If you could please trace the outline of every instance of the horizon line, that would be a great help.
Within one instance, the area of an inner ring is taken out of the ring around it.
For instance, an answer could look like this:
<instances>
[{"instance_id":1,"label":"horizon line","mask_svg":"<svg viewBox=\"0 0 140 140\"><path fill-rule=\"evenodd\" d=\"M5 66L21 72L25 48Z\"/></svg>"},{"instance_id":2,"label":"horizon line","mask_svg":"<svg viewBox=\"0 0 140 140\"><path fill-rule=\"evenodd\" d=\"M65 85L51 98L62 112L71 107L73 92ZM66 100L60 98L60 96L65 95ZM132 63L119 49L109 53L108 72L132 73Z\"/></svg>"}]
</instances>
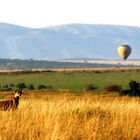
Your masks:
<instances>
[{"instance_id":1,"label":"horizon line","mask_svg":"<svg viewBox=\"0 0 140 140\"><path fill-rule=\"evenodd\" d=\"M37 27L33 27L19 24L12 23L6 22L1 22L0 20L0 24L6 24L10 25L17 26L25 28L37 29L44 28L49 28L62 26L73 25L92 25L107 26L116 26L131 27L140 28L140 26L131 25L119 24L115 24L101 23L82 23L74 22L76 23L72 22L70 23L66 23L51 25L41 26Z\"/></svg>"}]
</instances>

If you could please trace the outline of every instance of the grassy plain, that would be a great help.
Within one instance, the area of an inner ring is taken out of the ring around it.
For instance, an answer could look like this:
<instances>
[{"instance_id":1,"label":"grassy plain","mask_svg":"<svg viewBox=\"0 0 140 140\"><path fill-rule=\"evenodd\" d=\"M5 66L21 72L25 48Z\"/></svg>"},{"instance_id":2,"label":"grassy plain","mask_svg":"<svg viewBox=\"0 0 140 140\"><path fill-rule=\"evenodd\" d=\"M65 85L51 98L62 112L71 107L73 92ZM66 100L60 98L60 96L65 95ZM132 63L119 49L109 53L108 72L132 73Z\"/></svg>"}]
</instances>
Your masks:
<instances>
[{"instance_id":1,"label":"grassy plain","mask_svg":"<svg viewBox=\"0 0 140 140\"><path fill-rule=\"evenodd\" d=\"M105 86L115 84L121 85L123 88L127 88L129 80L135 80L140 83L140 77L139 70L105 70L83 71L70 71L59 71L37 72L20 72L22 73L16 72L0 72L0 84L15 84L23 82L27 84L33 84L37 87L39 84L50 85L55 89L60 91L36 91L32 91L24 90L24 95L21 97L18 109L14 111L8 111L6 112L0 111L0 140L59 140L128 140L140 140L140 98L136 97L118 96L118 93L111 93L101 92ZM87 84L92 83L99 88L96 94L83 92ZM7 92L0 92L0 98L8 98L8 96L12 96L11 91ZM77 94L77 92L81 94Z\"/></svg>"},{"instance_id":2,"label":"grassy plain","mask_svg":"<svg viewBox=\"0 0 140 140\"><path fill-rule=\"evenodd\" d=\"M120 97L114 93L110 94L101 94L97 95L86 93L79 95L73 93L67 92L59 93L47 92L39 93L41 92L32 93L26 90L26 93L22 96L20 101L19 108L15 111L0 112L0 139L5 140L52 140L132 140L136 140L140 139L140 99L135 97Z\"/></svg>"},{"instance_id":3,"label":"grassy plain","mask_svg":"<svg viewBox=\"0 0 140 140\"><path fill-rule=\"evenodd\" d=\"M32 84L37 88L38 85L42 84L53 87L53 89L60 90L60 89L75 92L83 92L88 84L92 83L93 84L97 87L98 87L98 91L102 91L105 87L109 85L116 84L120 85L124 88L127 88L130 80L135 80L138 82L140 82L140 70L138 69L131 70L127 69L125 70L119 69L121 70L105 69L95 69L91 71L90 70L82 71L75 71L71 70L65 71L57 70L59 71L38 72L17 73L15 72L9 74L8 72L4 73L0 73L0 83L1 85L6 84L15 84L25 82L28 86L28 84Z\"/></svg>"}]
</instances>

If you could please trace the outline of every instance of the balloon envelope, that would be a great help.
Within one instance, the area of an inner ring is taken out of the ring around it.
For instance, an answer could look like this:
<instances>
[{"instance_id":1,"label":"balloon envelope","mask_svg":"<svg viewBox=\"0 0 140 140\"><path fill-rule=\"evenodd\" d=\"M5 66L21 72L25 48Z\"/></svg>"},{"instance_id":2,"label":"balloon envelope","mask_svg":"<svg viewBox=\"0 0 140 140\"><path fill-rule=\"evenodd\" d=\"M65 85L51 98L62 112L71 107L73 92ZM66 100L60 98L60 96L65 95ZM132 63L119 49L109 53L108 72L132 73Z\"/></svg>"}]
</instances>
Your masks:
<instances>
[{"instance_id":1,"label":"balloon envelope","mask_svg":"<svg viewBox=\"0 0 140 140\"><path fill-rule=\"evenodd\" d=\"M123 58L125 61L127 59L130 54L132 50L130 46L128 45L122 45L118 47L118 53L122 59Z\"/></svg>"}]
</instances>

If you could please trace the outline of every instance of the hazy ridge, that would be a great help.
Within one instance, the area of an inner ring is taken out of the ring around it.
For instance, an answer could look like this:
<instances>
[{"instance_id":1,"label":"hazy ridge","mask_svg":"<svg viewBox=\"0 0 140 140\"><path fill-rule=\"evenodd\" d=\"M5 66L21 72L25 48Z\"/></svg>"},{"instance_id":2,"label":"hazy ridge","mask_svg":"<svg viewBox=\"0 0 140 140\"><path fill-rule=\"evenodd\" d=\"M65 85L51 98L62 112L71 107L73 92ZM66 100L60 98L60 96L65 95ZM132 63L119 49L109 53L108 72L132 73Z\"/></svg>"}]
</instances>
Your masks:
<instances>
[{"instance_id":1,"label":"hazy ridge","mask_svg":"<svg viewBox=\"0 0 140 140\"><path fill-rule=\"evenodd\" d=\"M25 59L32 59L30 58L41 60L52 60L61 59L80 58L84 57L88 58L105 59L119 59L117 52L117 46L121 44L130 44L133 48L132 54L129 59L139 59L140 44L139 40L140 32L140 28L136 27L124 26L100 25L82 24L74 24L57 26L53 27L49 27L36 29L23 27L4 23L0 23L0 58Z\"/></svg>"}]
</instances>

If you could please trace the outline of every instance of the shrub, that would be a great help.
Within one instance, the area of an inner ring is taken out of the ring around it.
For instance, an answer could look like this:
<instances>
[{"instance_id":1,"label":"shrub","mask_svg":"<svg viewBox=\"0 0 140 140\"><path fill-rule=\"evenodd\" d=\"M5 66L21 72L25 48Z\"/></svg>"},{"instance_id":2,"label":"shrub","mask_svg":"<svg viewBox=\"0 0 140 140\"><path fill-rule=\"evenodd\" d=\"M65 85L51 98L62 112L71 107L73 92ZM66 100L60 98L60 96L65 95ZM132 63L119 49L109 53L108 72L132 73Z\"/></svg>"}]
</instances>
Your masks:
<instances>
[{"instance_id":1,"label":"shrub","mask_svg":"<svg viewBox=\"0 0 140 140\"><path fill-rule=\"evenodd\" d=\"M17 86L17 88L22 89L26 88L26 84L24 83L18 83Z\"/></svg>"},{"instance_id":2,"label":"shrub","mask_svg":"<svg viewBox=\"0 0 140 140\"><path fill-rule=\"evenodd\" d=\"M140 84L137 82L132 80L129 82L130 94L132 96L140 96Z\"/></svg>"},{"instance_id":3,"label":"shrub","mask_svg":"<svg viewBox=\"0 0 140 140\"><path fill-rule=\"evenodd\" d=\"M3 87L4 89L8 89L9 85L8 87L8 84L7 84L3 85Z\"/></svg>"},{"instance_id":4,"label":"shrub","mask_svg":"<svg viewBox=\"0 0 140 140\"><path fill-rule=\"evenodd\" d=\"M30 86L29 84L27 88L30 90L34 90L35 88L33 84L30 84Z\"/></svg>"},{"instance_id":5,"label":"shrub","mask_svg":"<svg viewBox=\"0 0 140 140\"><path fill-rule=\"evenodd\" d=\"M39 91L41 89L46 89L47 88L46 85L39 85L38 87Z\"/></svg>"},{"instance_id":6,"label":"shrub","mask_svg":"<svg viewBox=\"0 0 140 140\"><path fill-rule=\"evenodd\" d=\"M139 83L135 81L131 80L129 83L129 89L123 90L121 92L122 95L137 96L140 96L140 83Z\"/></svg>"},{"instance_id":7,"label":"shrub","mask_svg":"<svg viewBox=\"0 0 140 140\"><path fill-rule=\"evenodd\" d=\"M100 71L95 71L96 74L97 72L97 74L102 72Z\"/></svg>"},{"instance_id":8,"label":"shrub","mask_svg":"<svg viewBox=\"0 0 140 140\"><path fill-rule=\"evenodd\" d=\"M13 89L11 88L10 88L8 84L3 85L0 89L2 91L11 91Z\"/></svg>"},{"instance_id":9,"label":"shrub","mask_svg":"<svg viewBox=\"0 0 140 140\"><path fill-rule=\"evenodd\" d=\"M120 92L121 90L121 86L117 85L110 85L106 87L105 86L105 90L108 92Z\"/></svg>"},{"instance_id":10,"label":"shrub","mask_svg":"<svg viewBox=\"0 0 140 140\"><path fill-rule=\"evenodd\" d=\"M121 90L120 95L130 95L130 90L128 89L124 90Z\"/></svg>"},{"instance_id":11,"label":"shrub","mask_svg":"<svg viewBox=\"0 0 140 140\"><path fill-rule=\"evenodd\" d=\"M13 84L9 84L10 87L15 87L15 85Z\"/></svg>"},{"instance_id":12,"label":"shrub","mask_svg":"<svg viewBox=\"0 0 140 140\"><path fill-rule=\"evenodd\" d=\"M86 91L89 92L91 92L95 90L97 88L92 84L88 84L86 87Z\"/></svg>"},{"instance_id":13,"label":"shrub","mask_svg":"<svg viewBox=\"0 0 140 140\"><path fill-rule=\"evenodd\" d=\"M139 83L138 83L135 81L131 80L129 83L129 86L130 90L138 90L139 88Z\"/></svg>"}]
</instances>

